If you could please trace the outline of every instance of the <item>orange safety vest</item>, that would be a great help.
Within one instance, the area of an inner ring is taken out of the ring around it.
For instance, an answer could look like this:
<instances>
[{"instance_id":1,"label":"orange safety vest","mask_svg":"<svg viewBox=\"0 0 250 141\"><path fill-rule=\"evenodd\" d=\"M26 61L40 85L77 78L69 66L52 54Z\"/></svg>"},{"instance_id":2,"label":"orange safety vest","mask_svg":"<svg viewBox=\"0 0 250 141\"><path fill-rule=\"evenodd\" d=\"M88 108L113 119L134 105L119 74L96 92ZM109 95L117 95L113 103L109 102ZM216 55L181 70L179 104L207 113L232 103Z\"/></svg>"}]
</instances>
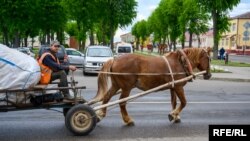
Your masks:
<instances>
[{"instance_id":1,"label":"orange safety vest","mask_svg":"<svg viewBox=\"0 0 250 141\"><path fill-rule=\"evenodd\" d=\"M38 62L41 69L41 77L39 83L42 84L47 84L49 83L51 79L52 69L42 63L44 58L48 55L49 55L56 61L57 61L58 64L60 64L58 59L55 58L51 53L47 52L45 54L44 52L40 58L39 58Z\"/></svg>"}]
</instances>

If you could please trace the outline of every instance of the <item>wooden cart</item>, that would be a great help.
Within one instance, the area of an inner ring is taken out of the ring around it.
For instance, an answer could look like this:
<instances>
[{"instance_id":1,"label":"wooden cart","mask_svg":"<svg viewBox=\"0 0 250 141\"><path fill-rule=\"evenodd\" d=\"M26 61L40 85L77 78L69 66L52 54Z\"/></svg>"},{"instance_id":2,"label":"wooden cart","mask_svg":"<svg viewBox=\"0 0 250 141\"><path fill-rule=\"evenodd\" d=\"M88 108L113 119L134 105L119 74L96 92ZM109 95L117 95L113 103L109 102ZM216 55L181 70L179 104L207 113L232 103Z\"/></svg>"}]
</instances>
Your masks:
<instances>
[{"instance_id":1,"label":"wooden cart","mask_svg":"<svg viewBox=\"0 0 250 141\"><path fill-rule=\"evenodd\" d=\"M85 89L85 86L79 87L75 86L76 83L73 78L70 87L47 88L47 87L43 85L39 85L31 89L27 89L5 90L0 90L0 94L3 93L5 94L5 99L0 100L0 101L5 101L7 105L0 105L0 112L16 111L20 110L43 109L59 108L63 108L63 113L65 117L65 124L69 131L70 131L75 135L88 135L95 127L97 122L96 111L103 108L115 105L120 103L127 102L131 101L137 98L148 94L156 91L165 87L185 81L187 81L193 78L192 75L182 79L170 82L157 87L137 94L132 96L121 99L101 105L95 107L91 107L91 105L87 105L86 100L77 97L78 93L76 92L80 89ZM37 91L41 93L40 95L45 96L47 90L60 90L63 89L72 89L75 96L75 100L61 100L55 99L52 101L47 102L46 99L37 105L33 103L27 103L27 99L33 96L33 93ZM8 97L14 93L17 97L19 92L24 93L24 100L19 103L9 100ZM205 73L207 71L203 71L195 74L197 76Z\"/></svg>"}]
</instances>

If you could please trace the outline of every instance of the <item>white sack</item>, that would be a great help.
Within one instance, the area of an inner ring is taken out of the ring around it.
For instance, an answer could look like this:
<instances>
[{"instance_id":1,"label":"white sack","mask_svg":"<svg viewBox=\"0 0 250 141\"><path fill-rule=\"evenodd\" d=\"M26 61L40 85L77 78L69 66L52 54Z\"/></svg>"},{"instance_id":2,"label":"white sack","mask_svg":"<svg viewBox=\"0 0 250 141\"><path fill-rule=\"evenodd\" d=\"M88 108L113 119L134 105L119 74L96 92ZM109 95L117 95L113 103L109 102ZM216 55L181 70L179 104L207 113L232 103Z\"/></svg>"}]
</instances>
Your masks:
<instances>
[{"instance_id":1,"label":"white sack","mask_svg":"<svg viewBox=\"0 0 250 141\"><path fill-rule=\"evenodd\" d=\"M24 89L32 87L38 83L40 79L41 74L40 71L40 67L36 60L33 58L17 50L9 48L6 46L2 44L0 44L0 90L3 89Z\"/></svg>"}]
</instances>

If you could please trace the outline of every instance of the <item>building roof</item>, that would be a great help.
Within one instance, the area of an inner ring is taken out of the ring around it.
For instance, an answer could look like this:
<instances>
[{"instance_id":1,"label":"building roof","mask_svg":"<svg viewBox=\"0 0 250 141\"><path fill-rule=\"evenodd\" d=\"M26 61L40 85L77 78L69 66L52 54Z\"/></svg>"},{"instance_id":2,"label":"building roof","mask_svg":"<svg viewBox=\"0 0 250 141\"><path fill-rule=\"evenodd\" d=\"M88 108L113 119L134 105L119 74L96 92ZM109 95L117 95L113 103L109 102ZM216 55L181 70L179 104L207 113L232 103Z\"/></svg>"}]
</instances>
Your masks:
<instances>
[{"instance_id":1,"label":"building roof","mask_svg":"<svg viewBox=\"0 0 250 141\"><path fill-rule=\"evenodd\" d=\"M120 37L125 36L129 36L133 34L130 32L129 32L121 35L120 36Z\"/></svg>"},{"instance_id":2,"label":"building roof","mask_svg":"<svg viewBox=\"0 0 250 141\"><path fill-rule=\"evenodd\" d=\"M250 11L245 13L244 13L240 15L233 17L230 18L233 19L250 19Z\"/></svg>"}]
</instances>

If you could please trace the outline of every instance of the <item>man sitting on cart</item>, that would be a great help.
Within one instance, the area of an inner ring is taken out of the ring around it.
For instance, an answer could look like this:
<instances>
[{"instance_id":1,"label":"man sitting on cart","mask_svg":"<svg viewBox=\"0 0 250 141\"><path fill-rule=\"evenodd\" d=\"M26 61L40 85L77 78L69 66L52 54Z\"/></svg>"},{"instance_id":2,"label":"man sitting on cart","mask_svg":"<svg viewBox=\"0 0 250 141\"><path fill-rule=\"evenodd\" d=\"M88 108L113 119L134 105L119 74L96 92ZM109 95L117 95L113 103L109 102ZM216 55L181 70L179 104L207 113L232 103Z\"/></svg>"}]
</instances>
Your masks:
<instances>
[{"instance_id":1,"label":"man sitting on cart","mask_svg":"<svg viewBox=\"0 0 250 141\"><path fill-rule=\"evenodd\" d=\"M74 71L76 70L76 66L70 65L63 65L59 63L59 59L57 58L56 54L59 50L60 46L60 43L57 41L52 41L50 45L50 48L43 53L39 59L43 59L39 61L45 66L52 70L50 81L50 82L56 80L56 79L60 79L60 81L58 85L58 87L68 87L68 83L67 76L65 72L65 70L70 70ZM69 90L70 89L68 89L61 90L61 91L65 99L73 99L74 97L70 95Z\"/></svg>"}]
</instances>

